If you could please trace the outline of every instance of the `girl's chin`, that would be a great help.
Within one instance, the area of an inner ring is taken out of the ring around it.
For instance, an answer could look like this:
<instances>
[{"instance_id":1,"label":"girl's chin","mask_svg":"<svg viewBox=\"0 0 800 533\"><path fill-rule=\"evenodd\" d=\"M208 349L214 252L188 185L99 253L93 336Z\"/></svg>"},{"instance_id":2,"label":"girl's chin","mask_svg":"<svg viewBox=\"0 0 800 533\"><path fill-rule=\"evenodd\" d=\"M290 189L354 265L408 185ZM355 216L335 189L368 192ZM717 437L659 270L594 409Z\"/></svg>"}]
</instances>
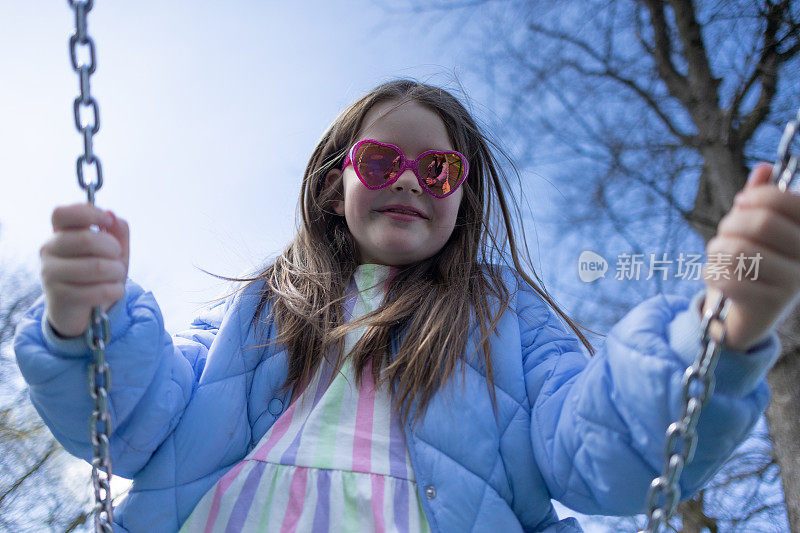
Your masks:
<instances>
[{"instance_id":1,"label":"girl's chin","mask_svg":"<svg viewBox=\"0 0 800 533\"><path fill-rule=\"evenodd\" d=\"M375 212L378 218L398 226L407 225L413 226L422 223L427 222L427 219L412 215L407 215L398 213L384 212Z\"/></svg>"}]
</instances>

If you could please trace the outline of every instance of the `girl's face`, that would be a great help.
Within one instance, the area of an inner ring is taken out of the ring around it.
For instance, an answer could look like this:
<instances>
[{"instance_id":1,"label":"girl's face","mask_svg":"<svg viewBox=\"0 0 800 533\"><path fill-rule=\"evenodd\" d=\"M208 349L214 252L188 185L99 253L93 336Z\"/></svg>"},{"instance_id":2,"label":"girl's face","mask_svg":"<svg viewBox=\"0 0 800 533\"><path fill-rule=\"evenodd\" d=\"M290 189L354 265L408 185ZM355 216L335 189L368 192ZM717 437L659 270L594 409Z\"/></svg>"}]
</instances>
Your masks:
<instances>
[{"instance_id":1,"label":"girl's face","mask_svg":"<svg viewBox=\"0 0 800 533\"><path fill-rule=\"evenodd\" d=\"M343 174L344 201L335 202L334 209L337 214L345 216L348 227L357 244L361 262L398 266L414 263L428 258L439 252L452 234L463 191L464 183L452 194L443 199L435 198L421 188L413 171L407 168L392 185L378 190L370 190L359 180L352 165L348 165ZM399 147L410 161L426 150L456 150L450 143L444 123L434 112L414 101L407 102L385 115L396 102L389 101L377 104L370 109L363 122L366 129L362 130L354 143L367 138L393 144ZM424 213L427 218L414 217L412 221L399 220L378 211L390 204L411 206ZM326 177L326 185L330 185L343 171L333 168ZM419 170L424 177L425 169Z\"/></svg>"}]
</instances>

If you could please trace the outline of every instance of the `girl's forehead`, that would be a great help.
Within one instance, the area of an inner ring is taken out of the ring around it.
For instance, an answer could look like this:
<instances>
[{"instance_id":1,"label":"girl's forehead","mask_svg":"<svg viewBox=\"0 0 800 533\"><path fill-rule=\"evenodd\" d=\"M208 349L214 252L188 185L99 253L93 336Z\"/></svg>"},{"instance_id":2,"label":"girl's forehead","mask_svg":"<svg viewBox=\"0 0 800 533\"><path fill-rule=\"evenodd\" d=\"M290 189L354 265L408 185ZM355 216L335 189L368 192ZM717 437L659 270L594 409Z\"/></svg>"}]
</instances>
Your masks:
<instances>
[{"instance_id":1,"label":"girl's forehead","mask_svg":"<svg viewBox=\"0 0 800 533\"><path fill-rule=\"evenodd\" d=\"M372 107L365 116L362 129L359 134L357 141L369 138L383 142L394 144L403 150L407 156L413 156L427 150L453 150L445 124L435 112L416 102L404 102L400 107L396 107L396 102L383 102Z\"/></svg>"}]
</instances>

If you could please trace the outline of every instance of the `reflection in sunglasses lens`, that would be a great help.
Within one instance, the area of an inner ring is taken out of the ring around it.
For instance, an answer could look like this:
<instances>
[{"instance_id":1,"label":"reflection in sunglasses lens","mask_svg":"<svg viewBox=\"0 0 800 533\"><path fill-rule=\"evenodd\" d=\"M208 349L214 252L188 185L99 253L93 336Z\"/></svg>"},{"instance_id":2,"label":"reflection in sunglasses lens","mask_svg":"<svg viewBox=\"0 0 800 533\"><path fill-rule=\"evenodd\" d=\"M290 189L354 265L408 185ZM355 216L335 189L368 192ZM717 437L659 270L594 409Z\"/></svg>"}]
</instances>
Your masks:
<instances>
[{"instance_id":1,"label":"reflection in sunglasses lens","mask_svg":"<svg viewBox=\"0 0 800 533\"><path fill-rule=\"evenodd\" d=\"M372 186L375 187L383 185L387 181L393 179L400 165L400 156L394 149L370 143L364 143L357 151L355 155L358 173Z\"/></svg>"},{"instance_id":2,"label":"reflection in sunglasses lens","mask_svg":"<svg viewBox=\"0 0 800 533\"><path fill-rule=\"evenodd\" d=\"M447 194L460 180L462 166L459 157L454 154L428 154L420 160L420 172L423 182L436 194L441 196Z\"/></svg>"}]
</instances>

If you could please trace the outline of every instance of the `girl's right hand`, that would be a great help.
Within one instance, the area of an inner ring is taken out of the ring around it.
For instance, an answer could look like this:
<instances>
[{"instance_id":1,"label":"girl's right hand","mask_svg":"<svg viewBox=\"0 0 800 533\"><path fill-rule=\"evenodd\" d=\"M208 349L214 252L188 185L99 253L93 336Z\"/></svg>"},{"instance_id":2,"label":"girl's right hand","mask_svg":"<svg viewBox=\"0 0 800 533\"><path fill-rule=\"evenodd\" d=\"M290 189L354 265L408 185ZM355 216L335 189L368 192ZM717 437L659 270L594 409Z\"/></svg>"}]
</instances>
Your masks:
<instances>
[{"instance_id":1,"label":"girl's right hand","mask_svg":"<svg viewBox=\"0 0 800 533\"><path fill-rule=\"evenodd\" d=\"M100 305L105 313L124 296L129 263L129 228L126 221L87 202L56 207L52 214L53 236L40 248L41 266L41 277L45 294L46 314L52 328L61 336L70 337L81 335L89 326L92 307ZM100 231L90 230L90 225L100 226Z\"/></svg>"}]
</instances>

